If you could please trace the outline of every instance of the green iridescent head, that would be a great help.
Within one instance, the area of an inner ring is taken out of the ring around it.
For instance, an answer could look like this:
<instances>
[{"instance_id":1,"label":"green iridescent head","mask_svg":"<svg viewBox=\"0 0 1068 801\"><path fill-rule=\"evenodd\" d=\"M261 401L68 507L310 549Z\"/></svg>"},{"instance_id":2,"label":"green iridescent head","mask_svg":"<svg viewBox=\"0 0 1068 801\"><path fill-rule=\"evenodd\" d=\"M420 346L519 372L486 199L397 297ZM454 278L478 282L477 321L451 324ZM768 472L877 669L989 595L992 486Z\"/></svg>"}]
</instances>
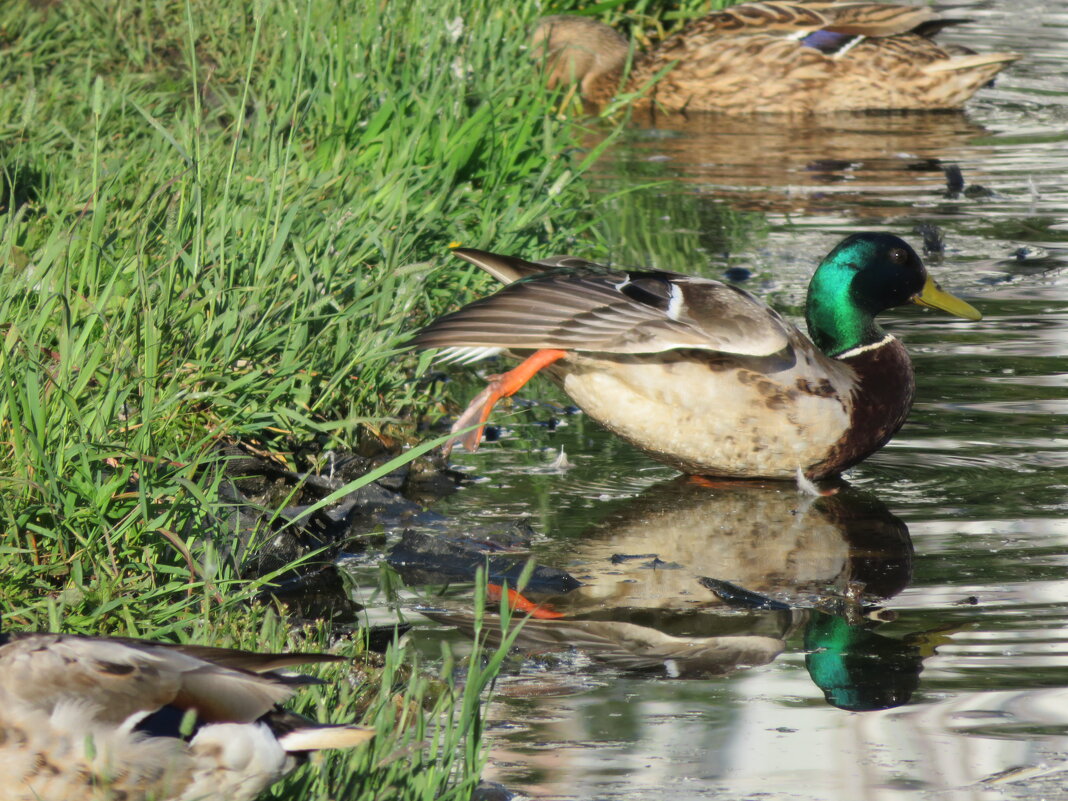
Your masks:
<instances>
[{"instance_id":1,"label":"green iridescent head","mask_svg":"<svg viewBox=\"0 0 1068 801\"><path fill-rule=\"evenodd\" d=\"M890 234L864 233L849 236L830 252L817 269L809 286L806 309L806 319L812 341L829 356L838 356L850 350L880 341L886 335L873 318L882 311L910 302L938 309L971 320L981 320L981 314L967 303L942 290L928 275L920 257L904 240Z\"/></svg>"}]
</instances>

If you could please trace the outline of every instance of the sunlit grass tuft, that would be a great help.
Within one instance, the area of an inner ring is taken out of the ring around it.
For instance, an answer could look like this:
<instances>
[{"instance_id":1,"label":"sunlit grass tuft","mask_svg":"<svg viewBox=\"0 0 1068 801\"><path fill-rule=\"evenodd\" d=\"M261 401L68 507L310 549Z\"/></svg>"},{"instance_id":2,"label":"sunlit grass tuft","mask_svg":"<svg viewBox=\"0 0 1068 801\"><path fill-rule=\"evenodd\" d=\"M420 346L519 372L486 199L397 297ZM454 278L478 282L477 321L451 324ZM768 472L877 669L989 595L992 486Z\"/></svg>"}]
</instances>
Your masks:
<instances>
[{"instance_id":1,"label":"sunlit grass tuft","mask_svg":"<svg viewBox=\"0 0 1068 801\"><path fill-rule=\"evenodd\" d=\"M131 564L182 563L171 541L201 529L211 514L217 443L249 437L284 452L305 441L350 447L361 423L380 424L425 401L410 379L416 362L400 356L404 339L423 320L455 302L471 278L468 270L435 270L452 241L523 251L560 239L559 223L578 216L586 203L575 163L561 155L574 135L554 116L522 41L537 11L532 2L504 9L491 2L389 3L359 13L330 0L190 3L12 4L0 10L4 92L0 104L0 161L6 186L0 218L0 337L0 439L0 493L8 559L58 590L73 574L118 580Z\"/></svg>"},{"instance_id":2,"label":"sunlit grass tuft","mask_svg":"<svg viewBox=\"0 0 1068 801\"><path fill-rule=\"evenodd\" d=\"M541 7L532 0L504 5L487 0L342 3L335 0L0 3L0 385L0 610L8 627L150 637L277 650L329 635L287 630L272 608L249 604L261 587L236 564L221 493L223 444L245 440L284 457L303 447L352 447L362 426L376 431L433 401L413 379L420 359L403 351L406 336L432 316L472 297L486 279L447 257L453 244L520 253L567 252L591 227L591 200L579 176L596 153L580 148L580 129L561 119L524 44ZM340 679L311 693L322 717L344 720L353 709L366 709L386 733L369 750L303 774L276 794L289 798L467 798L480 766L477 704L504 652L468 668L468 689L461 692L408 669L394 650L364 691Z\"/></svg>"},{"instance_id":3,"label":"sunlit grass tuft","mask_svg":"<svg viewBox=\"0 0 1068 801\"><path fill-rule=\"evenodd\" d=\"M531 1L503 7L487 0L366 4L357 7L329 0L149 3L3 3L0 12L0 369L0 506L4 625L14 629L54 629L281 649L300 638L249 601L261 587L235 565L221 492L222 443L251 440L282 456L302 446L351 447L362 424L379 428L428 400L412 381L417 359L402 355L405 336L468 292L471 270L440 270L450 242L520 251L553 247L589 204L579 182L583 153L564 157L575 136L557 117L522 42L538 11ZM466 741L477 722L477 702L400 665L394 652L364 690L340 680L314 692L324 716L347 720L362 707L388 732L366 753L308 772L278 792L287 798L468 797L480 763Z\"/></svg>"}]
</instances>

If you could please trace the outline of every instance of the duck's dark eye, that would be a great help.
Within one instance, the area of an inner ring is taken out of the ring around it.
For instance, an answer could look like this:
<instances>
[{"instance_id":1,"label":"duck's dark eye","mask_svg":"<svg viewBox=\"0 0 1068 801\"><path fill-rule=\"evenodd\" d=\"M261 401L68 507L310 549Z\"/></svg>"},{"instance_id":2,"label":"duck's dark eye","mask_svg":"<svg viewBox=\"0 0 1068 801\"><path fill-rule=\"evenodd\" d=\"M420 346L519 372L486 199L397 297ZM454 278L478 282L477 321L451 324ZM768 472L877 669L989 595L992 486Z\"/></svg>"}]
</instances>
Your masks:
<instances>
[{"instance_id":1,"label":"duck's dark eye","mask_svg":"<svg viewBox=\"0 0 1068 801\"><path fill-rule=\"evenodd\" d=\"M907 262L908 258L907 252L902 248L894 248L890 250L888 255L891 262L898 264L903 264Z\"/></svg>"}]
</instances>

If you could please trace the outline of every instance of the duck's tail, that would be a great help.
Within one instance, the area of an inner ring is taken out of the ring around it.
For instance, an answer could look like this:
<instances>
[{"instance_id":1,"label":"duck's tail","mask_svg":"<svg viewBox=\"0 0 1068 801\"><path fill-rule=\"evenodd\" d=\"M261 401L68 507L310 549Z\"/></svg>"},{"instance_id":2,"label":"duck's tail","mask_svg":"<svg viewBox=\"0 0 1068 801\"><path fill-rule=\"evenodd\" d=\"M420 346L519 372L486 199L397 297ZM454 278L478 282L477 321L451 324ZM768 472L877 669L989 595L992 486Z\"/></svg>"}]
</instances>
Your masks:
<instances>
[{"instance_id":1,"label":"duck's tail","mask_svg":"<svg viewBox=\"0 0 1068 801\"><path fill-rule=\"evenodd\" d=\"M952 58L940 60L924 66L923 71L928 73L980 71L989 73L989 78L992 78L1009 64L1019 60L1020 55L1016 53L1003 52L987 53L977 53L969 51L965 48L959 48L960 53L954 53Z\"/></svg>"},{"instance_id":2,"label":"duck's tail","mask_svg":"<svg viewBox=\"0 0 1068 801\"><path fill-rule=\"evenodd\" d=\"M374 730L351 725L318 725L299 728L278 737L279 744L288 752L306 752L330 749L345 749L357 747L374 737Z\"/></svg>"},{"instance_id":3,"label":"duck's tail","mask_svg":"<svg viewBox=\"0 0 1068 801\"><path fill-rule=\"evenodd\" d=\"M954 48L950 58L942 59L923 66L921 70L929 76L933 83L930 100L934 101L928 107L958 108L982 87L991 85L1000 71L1018 59L1018 54L1005 52L995 53L978 53L970 52L965 48Z\"/></svg>"}]
</instances>

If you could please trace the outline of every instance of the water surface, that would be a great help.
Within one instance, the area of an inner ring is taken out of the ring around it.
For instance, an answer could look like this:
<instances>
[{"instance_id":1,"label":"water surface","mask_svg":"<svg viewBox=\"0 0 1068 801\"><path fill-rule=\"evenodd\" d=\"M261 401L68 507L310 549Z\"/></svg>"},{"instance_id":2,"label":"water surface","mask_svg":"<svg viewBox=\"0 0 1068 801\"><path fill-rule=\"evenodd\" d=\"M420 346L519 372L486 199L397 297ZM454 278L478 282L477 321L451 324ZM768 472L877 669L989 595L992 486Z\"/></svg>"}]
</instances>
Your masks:
<instances>
[{"instance_id":1,"label":"water surface","mask_svg":"<svg viewBox=\"0 0 1068 801\"><path fill-rule=\"evenodd\" d=\"M532 621L490 711L491 778L532 797L559 799L936 799L1068 798L1068 359L1068 14L1059 3L959 2L942 8L975 21L947 37L981 50L1018 50L1024 58L961 114L844 116L811 123L710 118L640 120L598 165L597 184L615 206L605 229L615 260L720 276L726 272L796 315L812 268L841 236L860 230L888 230L921 245L920 224L938 228L946 250L927 259L942 284L981 307L986 319L976 324L912 308L886 315L886 326L905 341L914 357L919 395L910 422L888 447L851 471L838 495L816 499L788 487L697 487L553 403L567 404L545 381L522 394L545 403L498 413L502 438L454 461L479 478L438 509L473 524L529 518L537 533L533 553L583 581L582 589L548 600L566 618ZM426 619L413 634L415 646L434 656L443 638L462 648L467 586L405 596L452 613L456 631ZM726 580L779 603L768 608L733 607L699 580ZM952 163L961 169L965 190L948 191L944 169ZM552 467L562 448L571 467Z\"/></svg>"}]
</instances>

